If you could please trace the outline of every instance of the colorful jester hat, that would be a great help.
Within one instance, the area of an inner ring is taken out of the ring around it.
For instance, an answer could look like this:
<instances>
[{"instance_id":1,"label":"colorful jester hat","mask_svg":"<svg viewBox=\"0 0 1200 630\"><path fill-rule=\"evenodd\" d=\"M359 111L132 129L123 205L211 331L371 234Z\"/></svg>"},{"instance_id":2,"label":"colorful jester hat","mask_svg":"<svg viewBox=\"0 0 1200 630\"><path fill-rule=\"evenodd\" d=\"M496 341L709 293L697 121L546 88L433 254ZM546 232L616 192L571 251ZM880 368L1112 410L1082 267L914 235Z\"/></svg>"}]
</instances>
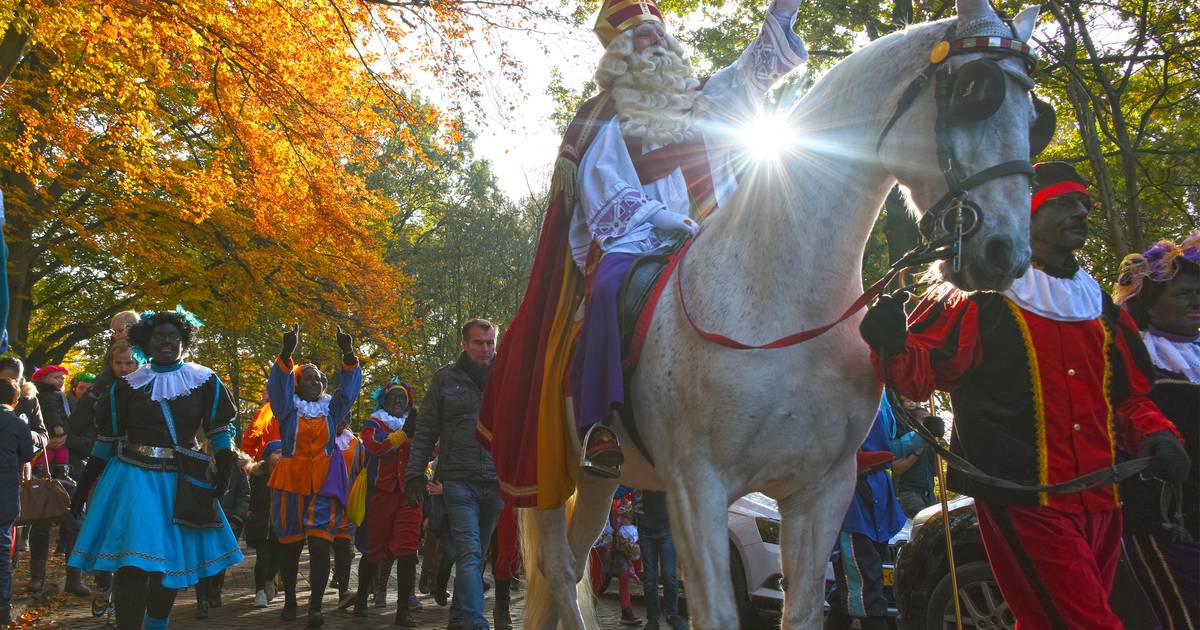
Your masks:
<instances>
[{"instance_id":1,"label":"colorful jester hat","mask_svg":"<svg viewBox=\"0 0 1200 630\"><path fill-rule=\"evenodd\" d=\"M1122 304L1139 294L1147 281L1164 284L1172 280L1176 275L1185 261L1200 266L1200 230L1196 230L1178 244L1167 241L1156 242L1143 252L1130 254L1125 257L1120 266L1118 280L1113 291L1113 299L1115 303Z\"/></svg>"},{"instance_id":2,"label":"colorful jester hat","mask_svg":"<svg viewBox=\"0 0 1200 630\"><path fill-rule=\"evenodd\" d=\"M377 403L377 409L382 409L387 396L392 392L398 390L403 392L406 398L406 402L404 414L411 410L413 403L413 396L411 386L399 379L399 377L393 377L386 383L375 388L370 397Z\"/></svg>"}]
</instances>

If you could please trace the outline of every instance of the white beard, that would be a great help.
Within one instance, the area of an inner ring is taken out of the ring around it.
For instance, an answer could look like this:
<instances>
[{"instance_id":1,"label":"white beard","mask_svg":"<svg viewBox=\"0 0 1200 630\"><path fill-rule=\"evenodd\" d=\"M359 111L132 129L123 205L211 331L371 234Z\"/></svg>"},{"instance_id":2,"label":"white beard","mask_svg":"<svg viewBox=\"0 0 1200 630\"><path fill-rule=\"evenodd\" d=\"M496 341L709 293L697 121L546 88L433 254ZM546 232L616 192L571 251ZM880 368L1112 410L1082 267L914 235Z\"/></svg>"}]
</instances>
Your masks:
<instances>
[{"instance_id":1,"label":"white beard","mask_svg":"<svg viewBox=\"0 0 1200 630\"><path fill-rule=\"evenodd\" d=\"M660 48L652 48L628 56L626 70L612 80L612 90L623 135L638 138L648 144L668 144L693 139L695 120L707 112L708 104L700 89L700 83L693 73L691 66L672 50Z\"/></svg>"}]
</instances>

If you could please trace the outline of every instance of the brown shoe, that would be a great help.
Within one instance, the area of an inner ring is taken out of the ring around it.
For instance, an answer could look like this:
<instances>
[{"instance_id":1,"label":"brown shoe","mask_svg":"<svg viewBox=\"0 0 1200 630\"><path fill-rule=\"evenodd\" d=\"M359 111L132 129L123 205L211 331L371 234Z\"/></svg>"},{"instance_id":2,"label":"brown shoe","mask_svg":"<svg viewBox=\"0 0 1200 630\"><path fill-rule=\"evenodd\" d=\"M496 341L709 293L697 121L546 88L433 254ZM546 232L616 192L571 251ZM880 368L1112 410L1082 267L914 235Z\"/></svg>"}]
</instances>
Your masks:
<instances>
[{"instance_id":1,"label":"brown shoe","mask_svg":"<svg viewBox=\"0 0 1200 630\"><path fill-rule=\"evenodd\" d=\"M624 460L619 441L615 433L608 426L597 424L589 428L584 437L583 457L580 465L582 469L598 476L606 478L620 478L620 468Z\"/></svg>"}]
</instances>

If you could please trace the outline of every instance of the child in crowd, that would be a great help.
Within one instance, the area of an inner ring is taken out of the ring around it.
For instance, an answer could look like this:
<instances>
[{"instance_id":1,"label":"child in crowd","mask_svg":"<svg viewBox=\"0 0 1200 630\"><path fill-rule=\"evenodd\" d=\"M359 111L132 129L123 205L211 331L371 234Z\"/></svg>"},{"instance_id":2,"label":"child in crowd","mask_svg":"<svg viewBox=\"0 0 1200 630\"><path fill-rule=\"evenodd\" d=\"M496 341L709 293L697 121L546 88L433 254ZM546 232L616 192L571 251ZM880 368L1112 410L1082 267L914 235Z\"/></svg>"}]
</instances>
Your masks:
<instances>
[{"instance_id":1,"label":"child in crowd","mask_svg":"<svg viewBox=\"0 0 1200 630\"><path fill-rule=\"evenodd\" d=\"M641 620L633 610L630 589L631 574L636 580L635 562L640 559L640 549L638 545L638 531L633 522L633 502L630 494L617 498L615 508L613 542L611 561L612 573L618 577L619 594L622 610L620 624L625 625L641 625Z\"/></svg>"},{"instance_id":2,"label":"child in crowd","mask_svg":"<svg viewBox=\"0 0 1200 630\"><path fill-rule=\"evenodd\" d=\"M114 315L110 322L113 341L128 338L128 329L138 323L139 319L139 314L131 310L121 312Z\"/></svg>"},{"instance_id":3,"label":"child in crowd","mask_svg":"<svg viewBox=\"0 0 1200 630\"><path fill-rule=\"evenodd\" d=\"M247 468L250 488L250 509L245 521L243 533L246 544L256 551L254 570L255 589L256 593L254 605L259 608L264 608L277 596L274 579L278 569L278 541L271 525L271 493L268 483L271 473L281 457L282 442L278 440L268 441L262 451L260 460Z\"/></svg>"}]
</instances>

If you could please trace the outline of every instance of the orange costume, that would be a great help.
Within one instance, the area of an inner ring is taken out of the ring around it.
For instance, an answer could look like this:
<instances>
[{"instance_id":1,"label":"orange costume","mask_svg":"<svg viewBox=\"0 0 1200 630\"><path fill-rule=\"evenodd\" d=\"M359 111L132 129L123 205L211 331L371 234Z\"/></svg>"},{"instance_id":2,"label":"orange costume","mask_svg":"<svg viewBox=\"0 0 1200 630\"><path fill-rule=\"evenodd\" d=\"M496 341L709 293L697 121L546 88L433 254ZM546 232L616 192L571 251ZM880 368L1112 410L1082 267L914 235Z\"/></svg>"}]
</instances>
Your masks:
<instances>
[{"instance_id":1,"label":"orange costume","mask_svg":"<svg viewBox=\"0 0 1200 630\"><path fill-rule=\"evenodd\" d=\"M271 369L268 384L271 410L278 424L283 457L274 468L268 484L272 491L272 523L280 543L286 544L300 541L307 537L316 537L331 541L347 521L345 507L349 485L347 468L342 457L332 457L336 453L341 454L336 443L336 427L349 411L358 394L362 379L359 365L343 365L339 389L332 395L322 395L317 401L305 401L296 396L296 377L291 360L277 359Z\"/></svg>"}]
</instances>

